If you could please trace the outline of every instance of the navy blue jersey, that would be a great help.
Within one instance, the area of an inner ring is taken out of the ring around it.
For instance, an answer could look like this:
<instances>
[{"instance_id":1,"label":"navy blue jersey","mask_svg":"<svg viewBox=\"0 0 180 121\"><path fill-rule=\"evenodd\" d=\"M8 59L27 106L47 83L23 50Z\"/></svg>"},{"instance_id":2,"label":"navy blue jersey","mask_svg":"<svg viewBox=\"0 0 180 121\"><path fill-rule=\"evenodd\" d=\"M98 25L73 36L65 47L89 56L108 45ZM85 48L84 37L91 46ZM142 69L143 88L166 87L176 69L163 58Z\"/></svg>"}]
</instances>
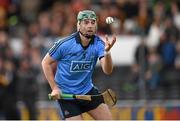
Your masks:
<instances>
[{"instance_id":1,"label":"navy blue jersey","mask_svg":"<svg viewBox=\"0 0 180 121\"><path fill-rule=\"evenodd\" d=\"M103 57L104 55L104 51L105 47L104 43L99 37L95 35L92 39L87 47L83 47L80 41L80 37L79 32L77 32L65 38L57 41L52 48L48 52L51 57L58 62L57 68L55 76L55 80L58 86L62 91L63 93L76 94L85 94L92 89L93 85L92 80L92 76L97 60Z\"/></svg>"}]
</instances>

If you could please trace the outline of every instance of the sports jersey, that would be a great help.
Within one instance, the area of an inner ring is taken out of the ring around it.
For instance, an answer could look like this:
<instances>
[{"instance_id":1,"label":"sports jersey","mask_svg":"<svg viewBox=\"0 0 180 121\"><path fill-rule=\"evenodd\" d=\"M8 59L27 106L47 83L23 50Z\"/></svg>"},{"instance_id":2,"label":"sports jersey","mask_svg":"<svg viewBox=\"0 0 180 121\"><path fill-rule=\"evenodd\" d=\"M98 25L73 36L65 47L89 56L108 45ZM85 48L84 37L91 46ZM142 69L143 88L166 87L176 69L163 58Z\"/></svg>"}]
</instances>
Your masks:
<instances>
[{"instance_id":1,"label":"sports jersey","mask_svg":"<svg viewBox=\"0 0 180 121\"><path fill-rule=\"evenodd\" d=\"M48 52L51 57L58 62L57 67L57 69L55 75L55 80L58 86L62 91L63 93L74 94L85 94L92 89L93 85L92 80L92 76L97 60L103 57L104 55L104 50L105 46L103 41L96 35L94 35L87 47L84 47L81 43L79 32L77 32L63 39L58 40Z\"/></svg>"}]
</instances>

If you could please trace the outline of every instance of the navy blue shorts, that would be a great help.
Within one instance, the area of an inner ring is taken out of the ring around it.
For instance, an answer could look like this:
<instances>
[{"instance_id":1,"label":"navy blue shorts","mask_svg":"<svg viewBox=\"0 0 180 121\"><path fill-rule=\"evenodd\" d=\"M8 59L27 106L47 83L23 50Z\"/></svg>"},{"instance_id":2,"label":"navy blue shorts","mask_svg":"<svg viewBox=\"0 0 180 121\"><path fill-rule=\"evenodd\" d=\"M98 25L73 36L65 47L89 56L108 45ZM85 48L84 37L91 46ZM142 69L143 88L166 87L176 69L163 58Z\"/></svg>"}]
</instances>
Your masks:
<instances>
[{"instance_id":1,"label":"navy blue shorts","mask_svg":"<svg viewBox=\"0 0 180 121\"><path fill-rule=\"evenodd\" d=\"M100 98L95 100L89 101L79 100L73 99L75 100L61 100L63 99L58 100L58 103L60 107L60 115L61 119L63 119L79 115L83 113L91 110L96 108L97 107L102 103L104 103L103 99ZM95 95L100 94L100 93L97 88L93 87L86 95Z\"/></svg>"}]
</instances>

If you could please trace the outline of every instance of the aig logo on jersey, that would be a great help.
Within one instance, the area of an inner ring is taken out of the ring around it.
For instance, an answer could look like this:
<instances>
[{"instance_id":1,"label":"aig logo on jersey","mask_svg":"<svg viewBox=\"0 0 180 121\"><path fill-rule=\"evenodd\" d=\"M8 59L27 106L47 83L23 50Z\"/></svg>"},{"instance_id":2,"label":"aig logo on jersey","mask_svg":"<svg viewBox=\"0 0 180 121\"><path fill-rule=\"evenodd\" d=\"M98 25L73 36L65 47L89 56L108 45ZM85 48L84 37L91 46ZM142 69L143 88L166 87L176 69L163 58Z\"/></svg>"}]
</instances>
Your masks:
<instances>
[{"instance_id":1,"label":"aig logo on jersey","mask_svg":"<svg viewBox=\"0 0 180 121\"><path fill-rule=\"evenodd\" d=\"M72 61L71 64L70 71L73 72L90 72L90 69L91 71L93 64L92 66L92 61Z\"/></svg>"}]
</instances>

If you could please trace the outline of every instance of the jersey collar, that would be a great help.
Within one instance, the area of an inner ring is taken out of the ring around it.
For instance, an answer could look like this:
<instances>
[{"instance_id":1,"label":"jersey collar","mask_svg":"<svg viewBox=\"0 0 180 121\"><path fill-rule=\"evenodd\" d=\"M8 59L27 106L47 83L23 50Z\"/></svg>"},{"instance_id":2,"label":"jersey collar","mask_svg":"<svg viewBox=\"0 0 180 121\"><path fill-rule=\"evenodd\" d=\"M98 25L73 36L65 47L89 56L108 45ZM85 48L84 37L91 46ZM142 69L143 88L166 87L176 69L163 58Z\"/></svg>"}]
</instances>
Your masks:
<instances>
[{"instance_id":1,"label":"jersey collar","mask_svg":"<svg viewBox=\"0 0 180 121\"><path fill-rule=\"evenodd\" d=\"M95 43L94 42L94 40L95 36L93 36L89 44L88 45L88 46L84 47L81 43L80 40L81 40L80 35L80 34L81 33L77 32L75 37L76 43L77 43L81 44L81 45L84 49L89 48L87 47L91 44Z\"/></svg>"}]
</instances>

